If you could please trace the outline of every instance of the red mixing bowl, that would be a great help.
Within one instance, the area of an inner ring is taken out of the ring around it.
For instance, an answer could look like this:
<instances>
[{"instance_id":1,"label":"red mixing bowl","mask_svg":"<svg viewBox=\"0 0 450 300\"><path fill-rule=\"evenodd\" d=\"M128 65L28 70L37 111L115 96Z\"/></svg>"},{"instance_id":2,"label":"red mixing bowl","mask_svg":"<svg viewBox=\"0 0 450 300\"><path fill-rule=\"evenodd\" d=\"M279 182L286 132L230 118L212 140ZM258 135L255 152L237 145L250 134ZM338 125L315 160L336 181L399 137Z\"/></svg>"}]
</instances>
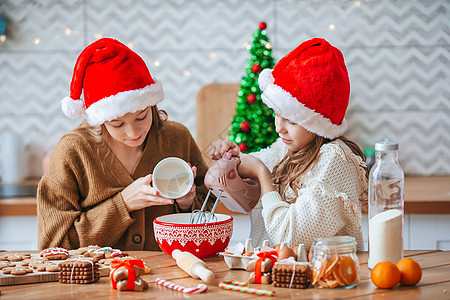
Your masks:
<instances>
[{"instance_id":1,"label":"red mixing bowl","mask_svg":"<svg viewBox=\"0 0 450 300\"><path fill-rule=\"evenodd\" d=\"M224 251L228 245L233 231L233 217L222 214L214 214L218 219L214 222L195 224L189 224L191 213L180 213L161 216L154 219L154 229L155 237L160 247L166 254L171 255L173 250L178 249L182 251L186 251L191 253L199 258L205 258L215 256L220 252Z\"/></svg>"}]
</instances>

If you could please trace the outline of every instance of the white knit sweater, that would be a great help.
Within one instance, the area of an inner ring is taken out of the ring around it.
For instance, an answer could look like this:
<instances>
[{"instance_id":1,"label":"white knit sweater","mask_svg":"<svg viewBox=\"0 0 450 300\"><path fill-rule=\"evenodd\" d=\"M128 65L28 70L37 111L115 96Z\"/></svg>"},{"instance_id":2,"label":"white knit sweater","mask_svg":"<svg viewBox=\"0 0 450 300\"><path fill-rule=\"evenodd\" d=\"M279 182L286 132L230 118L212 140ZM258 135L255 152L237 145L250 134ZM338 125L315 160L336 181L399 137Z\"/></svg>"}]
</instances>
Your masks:
<instances>
[{"instance_id":1,"label":"white knit sweater","mask_svg":"<svg viewBox=\"0 0 450 300\"><path fill-rule=\"evenodd\" d=\"M335 141L322 145L316 163L300 180L298 188L298 197L292 205L282 200L288 195L291 199L295 198L294 192L288 187L283 196L278 192L270 192L263 195L261 200L252 212L252 238L254 245L261 245L264 240L269 240L272 246L284 241L290 248L303 244L309 249L315 238L343 235L348 235L356 238L358 251L364 249L361 226L361 209L360 200L367 201L367 181L364 168L365 163L359 156L355 155L343 141L336 139ZM284 157L288 150L280 138L268 148L251 154L263 161L270 171Z\"/></svg>"}]
</instances>

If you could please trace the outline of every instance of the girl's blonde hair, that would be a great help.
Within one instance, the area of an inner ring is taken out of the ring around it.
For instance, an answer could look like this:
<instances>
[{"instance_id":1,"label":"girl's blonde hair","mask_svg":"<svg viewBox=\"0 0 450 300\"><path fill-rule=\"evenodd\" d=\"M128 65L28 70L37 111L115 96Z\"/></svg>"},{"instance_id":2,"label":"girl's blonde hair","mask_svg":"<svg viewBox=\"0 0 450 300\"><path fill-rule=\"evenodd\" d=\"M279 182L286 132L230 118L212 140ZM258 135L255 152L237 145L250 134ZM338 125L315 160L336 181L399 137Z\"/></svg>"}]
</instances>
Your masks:
<instances>
[{"instance_id":1,"label":"girl's blonde hair","mask_svg":"<svg viewBox=\"0 0 450 300\"><path fill-rule=\"evenodd\" d=\"M332 141L321 136L317 135L312 142L307 145L306 147L295 152L289 151L281 161L273 168L272 175L273 182L282 196L287 187L291 188L295 194L295 199L285 199L286 202L293 203L298 196L297 185L298 187L301 176L305 174L308 170L314 166L317 157L322 146L323 145ZM336 138L343 141L352 151L354 153L359 156L365 161L366 156L357 144L343 136ZM368 179L368 170L365 166L366 176Z\"/></svg>"},{"instance_id":2,"label":"girl's blonde hair","mask_svg":"<svg viewBox=\"0 0 450 300\"><path fill-rule=\"evenodd\" d=\"M88 134L89 132L93 138L98 142L102 141L103 136L108 133L103 123L102 125L96 126L90 126L85 119L77 128L72 131L72 133L81 133L81 130L87 130ZM163 110L159 110L156 105L151 106L152 118L152 125L151 130L155 130L157 132L163 127L164 121L166 121L169 115Z\"/></svg>"}]
</instances>

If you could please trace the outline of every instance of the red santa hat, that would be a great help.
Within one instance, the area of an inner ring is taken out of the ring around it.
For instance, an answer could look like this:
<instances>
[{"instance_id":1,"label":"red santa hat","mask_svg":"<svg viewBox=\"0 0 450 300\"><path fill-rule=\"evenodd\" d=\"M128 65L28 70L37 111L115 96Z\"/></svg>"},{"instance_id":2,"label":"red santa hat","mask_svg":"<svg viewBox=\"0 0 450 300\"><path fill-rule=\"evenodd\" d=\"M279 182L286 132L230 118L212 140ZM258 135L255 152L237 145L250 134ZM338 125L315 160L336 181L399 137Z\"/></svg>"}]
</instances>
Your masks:
<instances>
[{"instance_id":1,"label":"red santa hat","mask_svg":"<svg viewBox=\"0 0 450 300\"><path fill-rule=\"evenodd\" d=\"M154 105L163 100L164 96L161 82L153 79L143 59L125 45L116 40L109 38L102 38L86 47L78 58L74 68L70 89L70 97L65 97L62 101L62 109L65 115L71 118L75 118L84 115L90 125L98 125L122 116L128 113L132 113ZM83 91L84 100L80 99Z\"/></svg>"},{"instance_id":2,"label":"red santa hat","mask_svg":"<svg viewBox=\"0 0 450 300\"><path fill-rule=\"evenodd\" d=\"M336 48L323 39L315 38L302 43L280 60L273 70L269 69L263 70L259 77L259 85L261 89L263 102L283 117L318 135L331 139L341 136L347 128L347 123L344 117L348 106L350 91L350 82L342 53Z\"/></svg>"}]
</instances>

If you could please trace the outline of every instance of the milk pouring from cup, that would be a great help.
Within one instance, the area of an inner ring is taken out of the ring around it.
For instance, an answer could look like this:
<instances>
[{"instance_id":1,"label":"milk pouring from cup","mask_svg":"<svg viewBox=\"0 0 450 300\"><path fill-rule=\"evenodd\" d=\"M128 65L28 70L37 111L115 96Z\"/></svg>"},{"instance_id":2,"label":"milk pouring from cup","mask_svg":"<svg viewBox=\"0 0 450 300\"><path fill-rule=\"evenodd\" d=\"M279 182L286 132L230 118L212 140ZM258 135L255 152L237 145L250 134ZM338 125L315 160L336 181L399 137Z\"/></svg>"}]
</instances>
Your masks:
<instances>
[{"instance_id":1,"label":"milk pouring from cup","mask_svg":"<svg viewBox=\"0 0 450 300\"><path fill-rule=\"evenodd\" d=\"M386 138L384 142L377 142L375 145L376 157L375 163L371 169L369 176L369 250L368 268L372 269L378 263L384 261L389 261L395 264L403 258L403 237L404 193L404 173L398 162L398 143L391 142Z\"/></svg>"}]
</instances>

